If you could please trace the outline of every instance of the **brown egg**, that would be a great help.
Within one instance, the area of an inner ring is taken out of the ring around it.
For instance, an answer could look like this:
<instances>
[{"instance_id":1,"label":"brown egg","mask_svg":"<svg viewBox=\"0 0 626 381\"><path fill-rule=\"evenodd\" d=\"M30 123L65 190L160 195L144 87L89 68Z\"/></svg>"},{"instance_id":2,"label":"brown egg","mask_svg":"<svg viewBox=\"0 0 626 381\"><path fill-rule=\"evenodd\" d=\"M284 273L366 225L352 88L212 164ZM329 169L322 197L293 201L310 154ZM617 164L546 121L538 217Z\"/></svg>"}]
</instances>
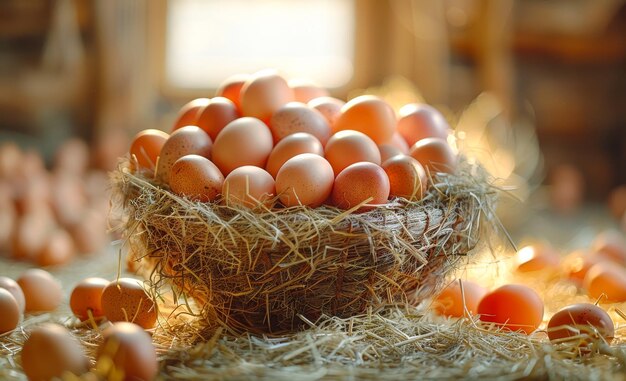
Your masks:
<instances>
[{"instance_id":1,"label":"brown egg","mask_svg":"<svg viewBox=\"0 0 626 381\"><path fill-rule=\"evenodd\" d=\"M65 229L57 229L52 232L48 238L48 241L37 255L36 260L37 265L41 267L62 265L70 261L76 255L76 249L71 235Z\"/></svg>"},{"instance_id":2,"label":"brown egg","mask_svg":"<svg viewBox=\"0 0 626 381\"><path fill-rule=\"evenodd\" d=\"M43 312L52 311L58 308L62 302L63 294L61 285L51 274L41 269L28 269L16 280L23 292L25 297L25 312Z\"/></svg>"},{"instance_id":3,"label":"brown egg","mask_svg":"<svg viewBox=\"0 0 626 381\"><path fill-rule=\"evenodd\" d=\"M240 96L241 90L245 83L250 77L248 74L240 74L229 77L225 80L220 86L216 92L216 96L226 98L233 102L239 112L241 111Z\"/></svg>"},{"instance_id":4,"label":"brown egg","mask_svg":"<svg viewBox=\"0 0 626 381\"><path fill-rule=\"evenodd\" d=\"M195 155L185 155L176 161L172 167L169 182L171 188L173 192L179 195L188 197L190 199L203 202L207 202L215 200L222 190L222 185L224 181L224 177L218 168L209 160L203 156Z\"/></svg>"},{"instance_id":5,"label":"brown egg","mask_svg":"<svg viewBox=\"0 0 626 381\"><path fill-rule=\"evenodd\" d=\"M83 140L77 138L73 138L64 142L56 151L54 159L54 170L75 175L81 175L85 173L89 165L90 158L89 147Z\"/></svg>"},{"instance_id":6,"label":"brown egg","mask_svg":"<svg viewBox=\"0 0 626 381\"><path fill-rule=\"evenodd\" d=\"M37 211L30 212L20 217L17 222L11 245L12 250L11 254L14 259L23 260L30 260L35 261L39 252L41 251L48 241L50 235L57 227L52 213L47 206L43 206Z\"/></svg>"},{"instance_id":7,"label":"brown egg","mask_svg":"<svg viewBox=\"0 0 626 381\"><path fill-rule=\"evenodd\" d=\"M234 103L229 99L221 97L216 97L211 99L209 103L201 110L196 121L195 125L204 130L210 137L214 141L221 130L229 123L239 117L239 113Z\"/></svg>"},{"instance_id":8,"label":"brown egg","mask_svg":"<svg viewBox=\"0 0 626 381\"><path fill-rule=\"evenodd\" d=\"M426 138L420 140L411 147L410 151L410 155L421 163L424 168L432 174L439 172L453 173L455 171L457 163L457 159L456 155L448 143L444 140L437 138Z\"/></svg>"},{"instance_id":9,"label":"brown egg","mask_svg":"<svg viewBox=\"0 0 626 381\"><path fill-rule=\"evenodd\" d=\"M49 210L51 200L52 186L51 175L46 172L39 173L35 171L27 178L23 179L16 179L15 188L15 205L20 215L26 214L32 212L37 212L43 208Z\"/></svg>"},{"instance_id":10,"label":"brown egg","mask_svg":"<svg viewBox=\"0 0 626 381\"><path fill-rule=\"evenodd\" d=\"M139 326L135 324L124 322L118 322L103 331L103 341L98 348L97 355L97 363L102 364L107 364L112 363L113 369L110 369L109 379L118 379L111 376L114 374L122 376L124 380L143 381L148 381L152 380L157 376L158 370L158 363L154 346L150 335Z\"/></svg>"},{"instance_id":11,"label":"brown egg","mask_svg":"<svg viewBox=\"0 0 626 381\"><path fill-rule=\"evenodd\" d=\"M518 250L516 254L516 271L526 273L524 272L543 271L552 271L558 268L560 263L560 255L554 248L547 244L543 243L538 243L526 246Z\"/></svg>"},{"instance_id":12,"label":"brown egg","mask_svg":"<svg viewBox=\"0 0 626 381\"><path fill-rule=\"evenodd\" d=\"M380 166L381 162L381 157L380 152L375 142L366 135L361 132L352 130L344 130L336 133L329 139L325 147L325 157L333 168L335 175L338 175L343 169L352 164L359 162L371 162Z\"/></svg>"},{"instance_id":13,"label":"brown egg","mask_svg":"<svg viewBox=\"0 0 626 381\"><path fill-rule=\"evenodd\" d=\"M265 70L253 74L246 82L241 90L240 100L242 115L257 118L268 124L273 113L285 104L294 100L293 90L288 85L287 81L273 70Z\"/></svg>"},{"instance_id":14,"label":"brown egg","mask_svg":"<svg viewBox=\"0 0 626 381\"><path fill-rule=\"evenodd\" d=\"M87 372L89 365L88 357L86 357L80 344L70 333L67 329L60 325L49 323L45 323L33 329L24 344L21 353L21 361L24 372L30 381L45 381L55 379L65 379L70 375L79 376Z\"/></svg>"},{"instance_id":15,"label":"brown egg","mask_svg":"<svg viewBox=\"0 0 626 381\"><path fill-rule=\"evenodd\" d=\"M470 281L462 281L463 289L457 280L447 286L438 294L433 303L434 310L440 315L452 317L460 317L467 316L469 311L470 316L477 313L479 301L487 294L488 290L477 283Z\"/></svg>"},{"instance_id":16,"label":"brown egg","mask_svg":"<svg viewBox=\"0 0 626 381\"><path fill-rule=\"evenodd\" d=\"M419 162L412 157L400 154L389 159L382 164L382 167L385 171L389 179L390 185L390 197L401 197L411 201L416 201L421 199L425 196L427 188L428 180L425 170Z\"/></svg>"},{"instance_id":17,"label":"brown egg","mask_svg":"<svg viewBox=\"0 0 626 381\"><path fill-rule=\"evenodd\" d=\"M480 316L480 321L491 323L499 327L513 331L520 331L529 335L537 329L542 322L544 313L544 304L538 293L528 286L515 284L508 284L491 291L481 299L478 305L477 312Z\"/></svg>"},{"instance_id":18,"label":"brown egg","mask_svg":"<svg viewBox=\"0 0 626 381\"><path fill-rule=\"evenodd\" d=\"M410 148L409 146L402 136L396 131L392 136L392 138L386 143L384 144L389 144L393 146L399 150L402 154L408 155Z\"/></svg>"},{"instance_id":19,"label":"brown egg","mask_svg":"<svg viewBox=\"0 0 626 381\"><path fill-rule=\"evenodd\" d=\"M147 329L153 327L157 320L157 305L147 292L140 281L132 278L120 278L116 281L112 281L104 288L101 298L101 302L104 314L110 322L129 321Z\"/></svg>"},{"instance_id":20,"label":"brown egg","mask_svg":"<svg viewBox=\"0 0 626 381\"><path fill-rule=\"evenodd\" d=\"M615 188L610 192L608 201L609 209L615 218L618 219L626 214L626 185L622 185Z\"/></svg>"},{"instance_id":21,"label":"brown egg","mask_svg":"<svg viewBox=\"0 0 626 381\"><path fill-rule=\"evenodd\" d=\"M450 131L450 127L446 120L440 112L431 106L426 104L407 104L400 109L399 114L399 118L397 124L397 131L404 139L409 146L413 146L417 142L422 139L435 137L446 140Z\"/></svg>"},{"instance_id":22,"label":"brown egg","mask_svg":"<svg viewBox=\"0 0 626 381\"><path fill-rule=\"evenodd\" d=\"M14 177L20 170L20 164L22 160L22 151L16 143L12 142L3 142L0 146L0 179L10 179Z\"/></svg>"},{"instance_id":23,"label":"brown egg","mask_svg":"<svg viewBox=\"0 0 626 381\"><path fill-rule=\"evenodd\" d=\"M170 177L171 168L178 159L184 156L193 154L210 158L213 145L213 142L206 132L196 126L186 126L180 128L173 132L163 146L161 150L158 162L156 176L162 182L167 182Z\"/></svg>"},{"instance_id":24,"label":"brown egg","mask_svg":"<svg viewBox=\"0 0 626 381\"><path fill-rule=\"evenodd\" d=\"M134 167L135 163L140 168L145 169L153 173L156 168L157 160L160 154L162 147L169 138L169 134L156 129L147 129L141 131L135 135L131 144L130 149L131 163Z\"/></svg>"},{"instance_id":25,"label":"brown egg","mask_svg":"<svg viewBox=\"0 0 626 381\"><path fill-rule=\"evenodd\" d=\"M285 162L278 172L276 179L276 190L282 204L288 207L302 205L308 206L314 208L323 204L330 195L333 187L334 175L332 167L325 158L315 154L307 153L303 153L295 156Z\"/></svg>"},{"instance_id":26,"label":"brown egg","mask_svg":"<svg viewBox=\"0 0 626 381\"><path fill-rule=\"evenodd\" d=\"M357 130L367 135L377 144L381 144L386 142L391 139L396 127L396 120L395 113L389 104L380 98L370 95L365 95L354 98L343 106L341 114L333 127L333 132L348 130Z\"/></svg>"},{"instance_id":27,"label":"brown egg","mask_svg":"<svg viewBox=\"0 0 626 381\"><path fill-rule=\"evenodd\" d=\"M315 136L324 146L331 135L330 127L324 117L317 111L308 107L306 104L297 102L290 102L279 108L273 115L270 121L270 129L274 138L274 142L278 142L289 135L299 132L305 132Z\"/></svg>"},{"instance_id":28,"label":"brown egg","mask_svg":"<svg viewBox=\"0 0 626 381\"><path fill-rule=\"evenodd\" d=\"M608 260L589 252L580 250L571 253L564 258L561 264L566 277L570 280L577 284L577 286L582 286L584 278L589 269L594 265L600 262Z\"/></svg>"},{"instance_id":29,"label":"brown egg","mask_svg":"<svg viewBox=\"0 0 626 381\"><path fill-rule=\"evenodd\" d=\"M600 262L589 269L583 281L583 288L587 290L588 295L593 299L597 299L601 302L622 302L626 301L626 270L610 262Z\"/></svg>"},{"instance_id":30,"label":"brown egg","mask_svg":"<svg viewBox=\"0 0 626 381\"><path fill-rule=\"evenodd\" d=\"M16 221L18 217L16 209L13 203L9 201L5 202L0 201L0 253L4 253L5 251L9 249L17 224Z\"/></svg>"},{"instance_id":31,"label":"brown egg","mask_svg":"<svg viewBox=\"0 0 626 381\"><path fill-rule=\"evenodd\" d=\"M369 162L360 162L351 165L342 170L336 177L334 186L332 191L331 198L334 205L342 209L350 209L366 201L368 202L356 211L361 212L369 210L377 205L386 204L390 191L390 184L388 176L380 166Z\"/></svg>"},{"instance_id":32,"label":"brown egg","mask_svg":"<svg viewBox=\"0 0 626 381\"><path fill-rule=\"evenodd\" d=\"M228 124L218 135L214 143L212 160L225 176L238 167L246 165L253 165L261 168L265 167L268 158L273 148L273 139L269 128L263 122L258 119L249 117L244 117L236 120Z\"/></svg>"},{"instance_id":33,"label":"brown egg","mask_svg":"<svg viewBox=\"0 0 626 381\"><path fill-rule=\"evenodd\" d=\"M243 166L235 169L226 177L223 183L222 190L224 201L228 206L244 206L250 208L258 207L260 202L266 206L271 209L274 196L276 195L274 178L268 172L261 168L254 166Z\"/></svg>"},{"instance_id":34,"label":"brown egg","mask_svg":"<svg viewBox=\"0 0 626 381\"><path fill-rule=\"evenodd\" d=\"M622 234L617 231L610 230L601 233L595 238L592 244L592 250L595 254L606 258L616 263L626 266L626 240Z\"/></svg>"},{"instance_id":35,"label":"brown egg","mask_svg":"<svg viewBox=\"0 0 626 381\"><path fill-rule=\"evenodd\" d=\"M321 97L329 96L329 92L325 89L307 80L299 79L295 79L287 82L293 91L295 101L300 102L306 103L313 99Z\"/></svg>"},{"instance_id":36,"label":"brown egg","mask_svg":"<svg viewBox=\"0 0 626 381\"><path fill-rule=\"evenodd\" d=\"M597 306L589 303L580 303L565 307L554 314L549 321L547 327L548 336L551 341L564 342L569 338L582 346L586 346L589 339L599 339L601 336L609 345L614 337L614 324L611 318L604 310ZM580 335L588 336L586 338Z\"/></svg>"},{"instance_id":37,"label":"brown egg","mask_svg":"<svg viewBox=\"0 0 626 381\"><path fill-rule=\"evenodd\" d=\"M84 255L94 254L102 252L109 243L110 239L107 230L107 215L103 212L97 209L89 208L83 214L79 222L68 229L74 241L75 247L78 253Z\"/></svg>"},{"instance_id":38,"label":"brown egg","mask_svg":"<svg viewBox=\"0 0 626 381\"><path fill-rule=\"evenodd\" d=\"M4 289L11 293L17 302L20 313L24 313L25 307L25 297L23 292L19 285L12 279L4 276L0 276L0 288Z\"/></svg>"},{"instance_id":39,"label":"brown egg","mask_svg":"<svg viewBox=\"0 0 626 381\"><path fill-rule=\"evenodd\" d=\"M3 288L0 288L0 335L14 330L18 325L20 320L21 314L19 306L14 296L7 290Z\"/></svg>"},{"instance_id":40,"label":"brown egg","mask_svg":"<svg viewBox=\"0 0 626 381\"><path fill-rule=\"evenodd\" d=\"M321 97L310 100L307 105L311 108L316 110L322 114L327 121L332 130L337 120L341 114L341 110L345 103L345 102L336 98L330 97Z\"/></svg>"},{"instance_id":41,"label":"brown egg","mask_svg":"<svg viewBox=\"0 0 626 381\"><path fill-rule=\"evenodd\" d=\"M82 321L88 320L90 313L96 321L104 317L104 312L102 307L101 298L104 288L109 285L109 281L102 278L93 277L91 278L87 278L79 282L74 288L71 294L69 304L74 315Z\"/></svg>"},{"instance_id":42,"label":"brown egg","mask_svg":"<svg viewBox=\"0 0 626 381\"><path fill-rule=\"evenodd\" d=\"M172 132L180 128L185 126L194 125L197 120L198 116L201 111L210 101L208 98L198 98L189 102L181 107L173 127Z\"/></svg>"},{"instance_id":43,"label":"brown egg","mask_svg":"<svg viewBox=\"0 0 626 381\"><path fill-rule=\"evenodd\" d=\"M386 143L378 146L379 151L381 156L381 163L383 163L388 160L397 155L404 155L399 149L392 145L388 143Z\"/></svg>"},{"instance_id":44,"label":"brown egg","mask_svg":"<svg viewBox=\"0 0 626 381\"><path fill-rule=\"evenodd\" d=\"M311 153L323 156L324 154L324 149L320 141L311 134L303 132L299 132L290 135L282 139L273 149L267 161L266 170L275 178L279 170L287 160L299 154L306 153Z\"/></svg>"},{"instance_id":45,"label":"brown egg","mask_svg":"<svg viewBox=\"0 0 626 381\"><path fill-rule=\"evenodd\" d=\"M54 177L52 183L50 199L53 211L57 220L62 226L67 227L79 222L80 218L88 204L88 200L85 191L84 182L83 178L73 175L69 175L65 173L57 173Z\"/></svg>"}]
</instances>

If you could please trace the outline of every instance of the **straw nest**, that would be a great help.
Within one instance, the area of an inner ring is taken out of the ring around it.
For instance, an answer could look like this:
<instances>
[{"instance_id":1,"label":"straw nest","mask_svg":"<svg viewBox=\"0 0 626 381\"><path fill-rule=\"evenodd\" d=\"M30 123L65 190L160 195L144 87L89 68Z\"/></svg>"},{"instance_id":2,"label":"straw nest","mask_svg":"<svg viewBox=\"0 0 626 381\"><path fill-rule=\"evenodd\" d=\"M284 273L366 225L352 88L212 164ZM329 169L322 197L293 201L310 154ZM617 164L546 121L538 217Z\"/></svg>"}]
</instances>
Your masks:
<instances>
[{"instance_id":1,"label":"straw nest","mask_svg":"<svg viewBox=\"0 0 626 381\"><path fill-rule=\"evenodd\" d=\"M148 263L150 281L156 290L166 282L175 285L183 297L191 296L201 308L201 315L210 322L219 324L235 334L244 332L279 334L295 331L324 314L344 318L363 313L369 308L391 304L405 305L414 304L434 293L446 277L478 242L482 216L493 209L494 194L481 167L464 160L455 175L440 174L431 180L433 184L425 198L418 202L397 199L362 214L325 206L317 208L300 207L269 209L260 206L254 210L229 207L217 203L199 203L178 196L140 174L133 174L124 162L113 175L113 188L127 216L124 232L134 258Z\"/></svg>"}]
</instances>

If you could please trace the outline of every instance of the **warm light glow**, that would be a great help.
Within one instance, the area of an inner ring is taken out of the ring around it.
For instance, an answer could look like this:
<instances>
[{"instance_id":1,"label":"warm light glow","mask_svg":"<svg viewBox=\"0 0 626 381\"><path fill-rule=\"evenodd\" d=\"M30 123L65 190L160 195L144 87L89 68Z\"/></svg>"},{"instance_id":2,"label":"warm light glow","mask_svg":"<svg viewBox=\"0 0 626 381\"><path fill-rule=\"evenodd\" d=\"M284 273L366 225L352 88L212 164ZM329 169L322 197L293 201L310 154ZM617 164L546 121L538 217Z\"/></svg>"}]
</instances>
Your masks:
<instances>
[{"instance_id":1,"label":"warm light glow","mask_svg":"<svg viewBox=\"0 0 626 381\"><path fill-rule=\"evenodd\" d=\"M331 88L343 86L352 78L354 55L354 0L260 0L256 1L236 0L223 1L211 0L169 0L168 5L166 48L166 77L173 86L188 88L215 88L226 78L237 73L252 73L265 68L275 68L288 78L307 78L324 87Z\"/></svg>"}]
</instances>

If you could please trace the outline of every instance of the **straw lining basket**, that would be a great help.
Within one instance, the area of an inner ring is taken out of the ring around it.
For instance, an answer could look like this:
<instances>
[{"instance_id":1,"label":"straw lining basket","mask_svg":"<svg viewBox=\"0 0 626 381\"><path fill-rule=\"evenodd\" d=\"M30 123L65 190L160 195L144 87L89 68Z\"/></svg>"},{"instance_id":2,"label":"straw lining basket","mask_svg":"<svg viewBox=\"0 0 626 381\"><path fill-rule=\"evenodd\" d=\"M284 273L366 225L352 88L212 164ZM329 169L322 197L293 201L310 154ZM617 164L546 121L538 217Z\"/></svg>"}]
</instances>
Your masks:
<instances>
[{"instance_id":1,"label":"straw lining basket","mask_svg":"<svg viewBox=\"0 0 626 381\"><path fill-rule=\"evenodd\" d=\"M450 272L479 241L481 214L493 210L494 194L481 167L463 160L456 175L438 174L426 197L418 203L397 199L364 213L355 213L325 206L317 208L300 207L250 210L233 208L215 203L198 203L176 195L139 174L132 174L124 162L112 176L118 202L128 216L124 231L134 257L146 262L150 271L149 277L156 288L166 281L176 286L187 296L192 296L202 308L202 315L211 322L217 322L233 332L281 334L299 329L306 320L313 321L323 314L341 317L349 317L386 304L416 303L434 293Z\"/></svg>"}]
</instances>

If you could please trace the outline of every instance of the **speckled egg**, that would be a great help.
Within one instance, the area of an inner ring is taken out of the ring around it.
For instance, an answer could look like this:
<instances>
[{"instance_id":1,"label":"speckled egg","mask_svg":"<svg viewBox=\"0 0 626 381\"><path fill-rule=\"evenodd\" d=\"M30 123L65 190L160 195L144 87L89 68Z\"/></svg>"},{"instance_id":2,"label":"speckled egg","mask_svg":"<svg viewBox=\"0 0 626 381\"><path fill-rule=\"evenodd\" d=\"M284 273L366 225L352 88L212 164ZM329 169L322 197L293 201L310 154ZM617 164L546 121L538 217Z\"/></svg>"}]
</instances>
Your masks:
<instances>
[{"instance_id":1,"label":"speckled egg","mask_svg":"<svg viewBox=\"0 0 626 381\"><path fill-rule=\"evenodd\" d=\"M270 127L275 143L292 134L299 132L305 132L314 136L324 145L330 137L331 133L330 127L324 117L317 111L308 107L305 103L291 102L277 109L270 121Z\"/></svg>"},{"instance_id":2,"label":"speckled egg","mask_svg":"<svg viewBox=\"0 0 626 381\"><path fill-rule=\"evenodd\" d=\"M186 155L195 154L206 158L210 158L213 145L213 142L206 132L196 126L185 126L173 132L163 146L160 153L156 174L158 179L162 182L167 183L170 177L171 168L178 159Z\"/></svg>"},{"instance_id":3,"label":"speckled egg","mask_svg":"<svg viewBox=\"0 0 626 381\"><path fill-rule=\"evenodd\" d=\"M318 155L309 153L305 153L296 156L286 161L280 169L276 177L276 190L282 204L286 206L292 206L303 205L311 207L317 207L324 203L331 193L333 188L334 176L332 167L326 159Z\"/></svg>"},{"instance_id":4,"label":"speckled egg","mask_svg":"<svg viewBox=\"0 0 626 381\"><path fill-rule=\"evenodd\" d=\"M118 280L110 282L104 289L101 296L101 302L104 314L110 322L126 321L132 322L144 328L152 328L157 320L157 305L147 292L140 281L132 278L119 278Z\"/></svg>"},{"instance_id":5,"label":"speckled egg","mask_svg":"<svg viewBox=\"0 0 626 381\"><path fill-rule=\"evenodd\" d=\"M377 205L385 204L389 196L390 188L389 178L383 169L378 165L368 162L359 162L350 165L341 171L336 177L334 186L331 195L332 203L339 208L344 209L350 209L364 202L367 203L357 209L358 212L363 212L371 209Z\"/></svg>"},{"instance_id":6,"label":"speckled egg","mask_svg":"<svg viewBox=\"0 0 626 381\"><path fill-rule=\"evenodd\" d=\"M425 195L428 183L428 179L425 170L419 162L410 156L400 154L393 157L384 162L382 166L388 176L390 184L390 197L401 197L411 201L421 200Z\"/></svg>"},{"instance_id":7,"label":"speckled egg","mask_svg":"<svg viewBox=\"0 0 626 381\"><path fill-rule=\"evenodd\" d=\"M197 155L185 155L177 160L171 169L169 183L173 192L180 195L196 201L207 202L215 200L221 192L224 178L218 167L205 157Z\"/></svg>"}]
</instances>

